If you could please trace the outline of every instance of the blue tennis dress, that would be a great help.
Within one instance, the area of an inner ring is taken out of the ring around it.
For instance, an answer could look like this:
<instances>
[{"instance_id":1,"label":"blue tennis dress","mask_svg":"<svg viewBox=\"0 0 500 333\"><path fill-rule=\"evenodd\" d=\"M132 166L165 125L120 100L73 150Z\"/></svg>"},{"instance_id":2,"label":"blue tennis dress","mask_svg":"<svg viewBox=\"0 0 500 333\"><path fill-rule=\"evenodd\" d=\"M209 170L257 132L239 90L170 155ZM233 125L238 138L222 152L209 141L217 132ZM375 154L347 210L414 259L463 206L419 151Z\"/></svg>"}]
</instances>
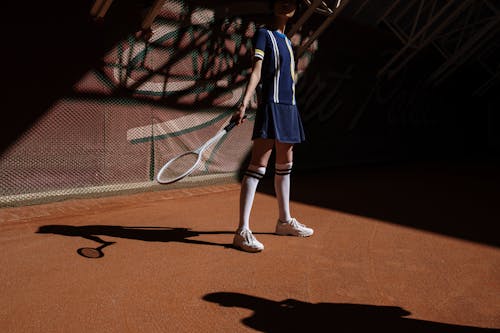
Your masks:
<instances>
[{"instance_id":1,"label":"blue tennis dress","mask_svg":"<svg viewBox=\"0 0 500 333\"><path fill-rule=\"evenodd\" d=\"M262 59L261 86L261 94L253 131L252 139L260 138L275 139L281 142L288 143L299 143L305 141L305 136L301 119L297 107L295 97L295 65L291 42L285 35L277 31L272 31L262 28L257 31L254 41L254 57Z\"/></svg>"}]
</instances>

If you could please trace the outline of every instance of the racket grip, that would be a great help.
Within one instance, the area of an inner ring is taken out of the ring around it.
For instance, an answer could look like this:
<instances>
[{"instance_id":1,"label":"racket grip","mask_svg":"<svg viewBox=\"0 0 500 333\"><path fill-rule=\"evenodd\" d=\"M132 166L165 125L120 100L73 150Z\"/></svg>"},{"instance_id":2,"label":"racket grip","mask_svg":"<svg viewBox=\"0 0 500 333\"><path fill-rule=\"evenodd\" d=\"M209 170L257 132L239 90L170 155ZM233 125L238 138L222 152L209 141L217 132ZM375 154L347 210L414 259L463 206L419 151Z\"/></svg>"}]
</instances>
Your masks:
<instances>
[{"instance_id":1,"label":"racket grip","mask_svg":"<svg viewBox=\"0 0 500 333\"><path fill-rule=\"evenodd\" d=\"M236 121L232 121L223 129L227 132L228 132L233 129L236 125ZM247 118L246 114L242 119L243 119Z\"/></svg>"}]
</instances>

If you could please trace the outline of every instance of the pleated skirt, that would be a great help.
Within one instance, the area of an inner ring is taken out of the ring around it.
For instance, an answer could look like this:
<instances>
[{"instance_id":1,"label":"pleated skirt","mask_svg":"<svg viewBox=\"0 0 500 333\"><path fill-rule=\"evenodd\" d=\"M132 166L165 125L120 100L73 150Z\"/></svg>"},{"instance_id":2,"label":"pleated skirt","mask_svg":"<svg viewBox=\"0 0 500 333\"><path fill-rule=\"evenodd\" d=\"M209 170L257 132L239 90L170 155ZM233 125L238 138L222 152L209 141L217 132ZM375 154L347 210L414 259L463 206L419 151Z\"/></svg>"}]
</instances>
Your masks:
<instances>
[{"instance_id":1,"label":"pleated skirt","mask_svg":"<svg viewBox=\"0 0 500 333\"><path fill-rule=\"evenodd\" d=\"M257 111L253 132L252 139L253 140L257 138L274 139L284 143L299 143L305 141L305 135L300 115L296 105L283 104L268 102L260 105Z\"/></svg>"}]
</instances>

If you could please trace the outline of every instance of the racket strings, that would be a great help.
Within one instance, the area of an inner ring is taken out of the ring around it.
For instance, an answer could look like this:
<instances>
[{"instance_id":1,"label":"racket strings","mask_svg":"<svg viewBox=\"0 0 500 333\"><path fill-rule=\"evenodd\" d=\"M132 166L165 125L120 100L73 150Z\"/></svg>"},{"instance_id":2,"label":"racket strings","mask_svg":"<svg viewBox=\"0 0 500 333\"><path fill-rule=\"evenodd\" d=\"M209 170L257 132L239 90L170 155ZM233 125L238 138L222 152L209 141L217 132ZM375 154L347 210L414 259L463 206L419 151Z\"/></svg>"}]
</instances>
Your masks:
<instances>
[{"instance_id":1,"label":"racket strings","mask_svg":"<svg viewBox=\"0 0 500 333\"><path fill-rule=\"evenodd\" d=\"M199 154L192 152L185 154L180 156L169 162L159 173L157 177L158 181L166 183L171 182L181 177L193 167L197 163Z\"/></svg>"}]
</instances>

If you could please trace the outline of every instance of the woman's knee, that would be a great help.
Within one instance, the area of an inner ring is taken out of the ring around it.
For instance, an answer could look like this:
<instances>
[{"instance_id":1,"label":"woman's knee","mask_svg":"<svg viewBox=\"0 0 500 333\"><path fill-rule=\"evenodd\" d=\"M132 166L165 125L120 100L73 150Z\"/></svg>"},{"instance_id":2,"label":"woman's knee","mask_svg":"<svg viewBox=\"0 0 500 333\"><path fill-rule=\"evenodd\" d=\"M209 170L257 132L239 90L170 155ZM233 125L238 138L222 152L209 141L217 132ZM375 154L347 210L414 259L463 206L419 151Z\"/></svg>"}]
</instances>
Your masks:
<instances>
[{"instance_id":1,"label":"woman's knee","mask_svg":"<svg viewBox=\"0 0 500 333\"><path fill-rule=\"evenodd\" d=\"M252 148L251 165L262 167L267 167L268 162L273 148L274 143L273 140L262 139L255 140Z\"/></svg>"},{"instance_id":2,"label":"woman's knee","mask_svg":"<svg viewBox=\"0 0 500 333\"><path fill-rule=\"evenodd\" d=\"M289 163L293 163L293 144L276 141L276 163L283 164Z\"/></svg>"}]
</instances>

